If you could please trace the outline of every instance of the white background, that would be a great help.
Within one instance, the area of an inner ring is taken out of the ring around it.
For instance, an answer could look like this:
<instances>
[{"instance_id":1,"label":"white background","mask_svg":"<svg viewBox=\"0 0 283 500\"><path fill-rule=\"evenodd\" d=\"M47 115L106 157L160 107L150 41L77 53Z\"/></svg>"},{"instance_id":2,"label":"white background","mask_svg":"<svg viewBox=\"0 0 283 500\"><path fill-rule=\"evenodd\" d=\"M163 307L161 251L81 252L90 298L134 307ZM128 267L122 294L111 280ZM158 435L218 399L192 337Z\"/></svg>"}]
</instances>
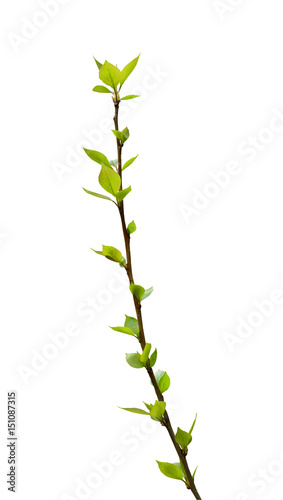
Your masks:
<instances>
[{"instance_id":1,"label":"white background","mask_svg":"<svg viewBox=\"0 0 283 500\"><path fill-rule=\"evenodd\" d=\"M124 185L132 184L133 191L126 200L127 222L135 219L138 229L131 239L136 283L155 289L143 308L147 340L159 348L157 368L168 370L172 385L166 394L175 430L178 425L188 430L197 411L198 417L188 459L191 467L200 466L195 479L203 500L274 500L283 496L282 379L282 293L283 287L282 190L283 118L274 117L283 110L282 33L282 2L278 0L223 0L217 4L211 0L188 1L101 2L69 0L55 2L58 11L41 16L47 1L15 0L2 6L1 26L2 44L0 228L1 296L1 454L0 458L1 498L8 496L4 477L7 472L6 426L6 390L18 390L18 499L57 500L127 498L193 498L181 483L164 477L158 470L155 460L175 462L176 456L165 429L141 416L124 412L116 406L138 406L155 400L145 372L128 367L123 354L136 350L135 339L109 330L108 325L122 325L124 314L134 314L129 291L113 274L123 272L117 265L92 253L90 247L101 249L101 243L123 248L120 224L114 205L85 195L81 186L97 191L99 167L81 152L88 133L100 139L90 147L104 152L110 159L115 158L115 141L110 131L113 112L110 96L91 92L99 80L93 56L102 62L107 59L121 68L141 52L140 63L125 85L125 92L142 94L140 100L125 102L121 127L128 126L132 135L124 148L124 159L140 154L135 163L124 173ZM60 334L71 321L75 325L76 337L70 337L66 348L53 347L54 359L45 361L40 371L34 370L35 357L47 351L51 333ZM216 172L223 171L231 161L236 162L237 174L228 178L226 187L208 186ZM270 307L269 318L258 313L254 301L264 301L281 296L281 304ZM253 323L244 339L238 334L241 320ZM83 492L76 488L92 478L97 484ZM94 297L101 311L93 313L86 301ZM209 192L200 209L196 207L198 196ZM257 146L247 152L247 143L257 137ZM115 453L120 465L108 466Z\"/></svg>"}]
</instances>

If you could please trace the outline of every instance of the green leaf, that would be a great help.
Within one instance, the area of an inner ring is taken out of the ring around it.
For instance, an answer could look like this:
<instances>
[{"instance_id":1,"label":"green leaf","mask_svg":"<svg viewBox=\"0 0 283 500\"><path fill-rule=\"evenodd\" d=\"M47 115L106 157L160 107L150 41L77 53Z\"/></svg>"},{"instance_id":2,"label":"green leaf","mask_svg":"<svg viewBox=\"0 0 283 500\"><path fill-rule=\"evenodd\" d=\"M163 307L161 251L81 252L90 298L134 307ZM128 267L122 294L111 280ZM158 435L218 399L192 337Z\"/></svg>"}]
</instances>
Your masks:
<instances>
[{"instance_id":1,"label":"green leaf","mask_svg":"<svg viewBox=\"0 0 283 500\"><path fill-rule=\"evenodd\" d=\"M116 195L117 202L120 203L127 195L131 190L131 186L129 186L129 187L120 191L118 191L118 193Z\"/></svg>"},{"instance_id":2,"label":"green leaf","mask_svg":"<svg viewBox=\"0 0 283 500\"><path fill-rule=\"evenodd\" d=\"M112 131L116 138L117 137L123 144L124 140L124 137L121 131L113 130L112 128Z\"/></svg>"},{"instance_id":3,"label":"green leaf","mask_svg":"<svg viewBox=\"0 0 283 500\"><path fill-rule=\"evenodd\" d=\"M103 244L102 249L102 251L98 251L91 249L96 253L104 256L110 260L121 263L123 261L123 257L120 251L114 247L112 246L104 246Z\"/></svg>"},{"instance_id":4,"label":"green leaf","mask_svg":"<svg viewBox=\"0 0 283 500\"><path fill-rule=\"evenodd\" d=\"M129 131L127 127L122 131L114 130L112 129L113 134L123 143L128 139L129 135Z\"/></svg>"},{"instance_id":5,"label":"green leaf","mask_svg":"<svg viewBox=\"0 0 283 500\"><path fill-rule=\"evenodd\" d=\"M194 428L197 418L197 413L196 416L192 425L189 432L191 434Z\"/></svg>"},{"instance_id":6,"label":"green leaf","mask_svg":"<svg viewBox=\"0 0 283 500\"><path fill-rule=\"evenodd\" d=\"M144 404L147 408L150 412L153 406L152 404L148 404L144 402Z\"/></svg>"},{"instance_id":7,"label":"green leaf","mask_svg":"<svg viewBox=\"0 0 283 500\"><path fill-rule=\"evenodd\" d=\"M191 443L192 439L192 432L196 423L197 415L196 416L192 425L189 432L186 432L181 429L178 426L176 436L176 441L182 448L184 450L187 452L187 448L190 443Z\"/></svg>"},{"instance_id":8,"label":"green leaf","mask_svg":"<svg viewBox=\"0 0 283 500\"><path fill-rule=\"evenodd\" d=\"M99 77L105 84L110 86L111 87L115 90L118 84L120 83L121 79L121 72L118 68L107 61L105 61L105 62L101 67L99 71Z\"/></svg>"},{"instance_id":9,"label":"green leaf","mask_svg":"<svg viewBox=\"0 0 283 500\"><path fill-rule=\"evenodd\" d=\"M149 415L149 413L143 410L144 409L134 408L126 408L118 407L121 409L134 413L145 415Z\"/></svg>"},{"instance_id":10,"label":"green leaf","mask_svg":"<svg viewBox=\"0 0 283 500\"><path fill-rule=\"evenodd\" d=\"M184 478L186 478L186 476L185 471L181 462L177 462L173 464L176 465L182 472Z\"/></svg>"},{"instance_id":11,"label":"green leaf","mask_svg":"<svg viewBox=\"0 0 283 500\"><path fill-rule=\"evenodd\" d=\"M118 166L118 160L116 159L114 160L110 160L111 167L112 166L115 168L119 167Z\"/></svg>"},{"instance_id":12,"label":"green leaf","mask_svg":"<svg viewBox=\"0 0 283 500\"><path fill-rule=\"evenodd\" d=\"M183 450L187 451L187 448L190 443L192 439L192 436L188 433L184 431L178 427L176 435L175 434L176 441L181 447Z\"/></svg>"},{"instance_id":13,"label":"green leaf","mask_svg":"<svg viewBox=\"0 0 283 500\"><path fill-rule=\"evenodd\" d=\"M103 244L103 255L110 260L121 263L123 261L123 257L120 251L114 247L112 246L104 246Z\"/></svg>"},{"instance_id":14,"label":"green leaf","mask_svg":"<svg viewBox=\"0 0 283 500\"><path fill-rule=\"evenodd\" d=\"M150 416L159 420L161 420L162 417L165 411L166 405L167 404L163 401L155 401L155 403L151 409L150 412Z\"/></svg>"},{"instance_id":15,"label":"green leaf","mask_svg":"<svg viewBox=\"0 0 283 500\"><path fill-rule=\"evenodd\" d=\"M163 393L170 388L170 379L166 371L165 372L160 370L159 370L155 373L155 377L157 381L159 389Z\"/></svg>"},{"instance_id":16,"label":"green leaf","mask_svg":"<svg viewBox=\"0 0 283 500\"><path fill-rule=\"evenodd\" d=\"M130 135L128 127L125 127L122 131L123 135L124 135L126 141L128 139Z\"/></svg>"},{"instance_id":17,"label":"green leaf","mask_svg":"<svg viewBox=\"0 0 283 500\"><path fill-rule=\"evenodd\" d=\"M157 358L157 350L156 348L150 357L150 367L153 367L155 365Z\"/></svg>"},{"instance_id":18,"label":"green leaf","mask_svg":"<svg viewBox=\"0 0 283 500\"><path fill-rule=\"evenodd\" d=\"M143 287L132 283L129 288L130 288L131 293L140 301L141 301L143 296L144 296L145 290Z\"/></svg>"},{"instance_id":19,"label":"green leaf","mask_svg":"<svg viewBox=\"0 0 283 500\"><path fill-rule=\"evenodd\" d=\"M153 407L153 406L152 404L148 404L144 402L145 405L148 409L150 413L151 411ZM151 416L152 420L160 422L159 421L159 419L155 417Z\"/></svg>"},{"instance_id":20,"label":"green leaf","mask_svg":"<svg viewBox=\"0 0 283 500\"><path fill-rule=\"evenodd\" d=\"M133 220L132 222L128 224L127 231L127 232L129 235L135 232L137 228L135 223Z\"/></svg>"},{"instance_id":21,"label":"green leaf","mask_svg":"<svg viewBox=\"0 0 283 500\"><path fill-rule=\"evenodd\" d=\"M124 170L132 164L136 159L139 155L136 156L127 161L122 168L122 170Z\"/></svg>"},{"instance_id":22,"label":"green leaf","mask_svg":"<svg viewBox=\"0 0 283 500\"><path fill-rule=\"evenodd\" d=\"M139 325L137 319L129 316L125 315L126 319L124 325L126 327L130 329L135 333L133 334L139 335Z\"/></svg>"},{"instance_id":23,"label":"green leaf","mask_svg":"<svg viewBox=\"0 0 283 500\"><path fill-rule=\"evenodd\" d=\"M153 291L153 287L150 288L146 290L145 291L145 292L141 300L143 300L147 298Z\"/></svg>"},{"instance_id":24,"label":"green leaf","mask_svg":"<svg viewBox=\"0 0 283 500\"><path fill-rule=\"evenodd\" d=\"M177 465L170 463L157 461L157 463L161 472L167 477L179 480L183 480L183 474L179 467Z\"/></svg>"},{"instance_id":25,"label":"green leaf","mask_svg":"<svg viewBox=\"0 0 283 500\"><path fill-rule=\"evenodd\" d=\"M84 188L83 189L84 191L89 194L96 197L105 199L111 201L115 203L112 199L104 195L90 191Z\"/></svg>"},{"instance_id":26,"label":"green leaf","mask_svg":"<svg viewBox=\"0 0 283 500\"><path fill-rule=\"evenodd\" d=\"M136 353L127 353L126 356L126 360L129 365L134 368L143 368L144 366L144 364L140 361L141 356L138 352Z\"/></svg>"},{"instance_id":27,"label":"green leaf","mask_svg":"<svg viewBox=\"0 0 283 500\"><path fill-rule=\"evenodd\" d=\"M139 301L140 302L146 298L152 293L153 289L153 287L150 288L146 290L143 287L132 283L129 288L131 292Z\"/></svg>"},{"instance_id":28,"label":"green leaf","mask_svg":"<svg viewBox=\"0 0 283 500\"><path fill-rule=\"evenodd\" d=\"M93 88L93 91L100 93L111 93L111 89L110 91L108 88L104 86L98 85Z\"/></svg>"},{"instance_id":29,"label":"green leaf","mask_svg":"<svg viewBox=\"0 0 283 500\"><path fill-rule=\"evenodd\" d=\"M99 69L103 66L102 65L99 61L98 62L94 56L94 59L99 70L101 70Z\"/></svg>"},{"instance_id":30,"label":"green leaf","mask_svg":"<svg viewBox=\"0 0 283 500\"><path fill-rule=\"evenodd\" d=\"M121 267L125 267L126 261L127 260L123 257L121 264L120 262L119 265Z\"/></svg>"},{"instance_id":31,"label":"green leaf","mask_svg":"<svg viewBox=\"0 0 283 500\"><path fill-rule=\"evenodd\" d=\"M138 62L140 55L137 57L125 66L121 72L121 76L120 81L121 87L123 84L132 72L136 66Z\"/></svg>"},{"instance_id":32,"label":"green leaf","mask_svg":"<svg viewBox=\"0 0 283 500\"><path fill-rule=\"evenodd\" d=\"M196 472L198 468L198 465L194 471L193 476L192 474L193 479L194 479Z\"/></svg>"},{"instance_id":33,"label":"green leaf","mask_svg":"<svg viewBox=\"0 0 283 500\"><path fill-rule=\"evenodd\" d=\"M101 165L106 165L106 166L111 168L111 165L109 161L105 155L97 151L91 150L84 148L83 148L87 155L94 161Z\"/></svg>"},{"instance_id":34,"label":"green leaf","mask_svg":"<svg viewBox=\"0 0 283 500\"><path fill-rule=\"evenodd\" d=\"M147 342L145 346L142 354L140 360L143 364L146 364L148 360L149 354L151 349L151 345L152 344L148 343Z\"/></svg>"},{"instance_id":35,"label":"green leaf","mask_svg":"<svg viewBox=\"0 0 283 500\"><path fill-rule=\"evenodd\" d=\"M133 336L137 337L136 336L135 333L129 328L125 327L110 327L112 330L126 334Z\"/></svg>"},{"instance_id":36,"label":"green leaf","mask_svg":"<svg viewBox=\"0 0 283 500\"><path fill-rule=\"evenodd\" d=\"M141 95L128 95L126 96L125 96L119 100L127 100L139 97Z\"/></svg>"},{"instance_id":37,"label":"green leaf","mask_svg":"<svg viewBox=\"0 0 283 500\"><path fill-rule=\"evenodd\" d=\"M99 176L99 182L102 187L108 192L113 195L116 196L116 194L119 190L121 183L121 179L118 173L113 170L113 169L108 167L104 165L102 165L101 170Z\"/></svg>"}]
</instances>

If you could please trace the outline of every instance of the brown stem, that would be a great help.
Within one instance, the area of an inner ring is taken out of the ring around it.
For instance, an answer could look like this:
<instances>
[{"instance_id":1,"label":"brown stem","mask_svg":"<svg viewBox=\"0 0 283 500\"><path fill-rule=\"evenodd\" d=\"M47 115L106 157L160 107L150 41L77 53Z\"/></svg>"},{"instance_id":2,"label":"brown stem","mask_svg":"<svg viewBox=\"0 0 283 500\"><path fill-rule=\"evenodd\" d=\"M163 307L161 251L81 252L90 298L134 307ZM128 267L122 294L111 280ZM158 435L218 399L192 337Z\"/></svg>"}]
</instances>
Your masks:
<instances>
[{"instance_id":1,"label":"brown stem","mask_svg":"<svg viewBox=\"0 0 283 500\"><path fill-rule=\"evenodd\" d=\"M197 490L185 456L181 448L176 441L174 432L167 411L165 411L163 424L166 428L177 453L182 464L189 484L188 489L190 489L197 500L202 500ZM132 267L130 244L130 236L127 231L125 220L124 207L123 200L119 205L119 212L121 220L126 252L126 261L127 259L126 270L130 284L134 282ZM134 303L139 326L140 336L139 340L143 350L146 344L141 309L141 304L135 296L133 296ZM151 367L147 366L146 368L154 388L157 397L159 401L164 401L164 398L158 386L157 380ZM122 149L123 145L120 140L116 137L118 158L118 172L121 178L121 185L120 190L122 190ZM114 121L115 130L119 130L118 126L119 102L116 95L114 103L115 110Z\"/></svg>"}]
</instances>

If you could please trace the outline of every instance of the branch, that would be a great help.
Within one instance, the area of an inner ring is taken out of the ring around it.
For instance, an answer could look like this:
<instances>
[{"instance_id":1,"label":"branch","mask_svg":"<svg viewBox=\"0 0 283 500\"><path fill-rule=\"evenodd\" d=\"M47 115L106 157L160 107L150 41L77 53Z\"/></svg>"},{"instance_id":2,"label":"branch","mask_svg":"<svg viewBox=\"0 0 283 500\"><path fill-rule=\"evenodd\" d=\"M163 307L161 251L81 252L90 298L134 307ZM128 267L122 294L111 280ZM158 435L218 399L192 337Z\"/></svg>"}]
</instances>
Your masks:
<instances>
[{"instance_id":1,"label":"branch","mask_svg":"<svg viewBox=\"0 0 283 500\"><path fill-rule=\"evenodd\" d=\"M174 432L167 411L165 411L163 424L166 428L176 451L182 464L189 483L186 487L191 490L194 496L198 500L202 500L197 490L185 456L181 448L176 441ZM124 210L124 202L122 201L118 207L120 215L126 251L126 260L127 258L126 270L130 284L134 282L131 257L130 242L130 236L127 231ZM144 349L146 343L141 310L141 304L135 296L133 295L134 304L138 321L140 334L139 341L142 349ZM158 384L153 371L151 367L147 366L146 369L153 385L157 397L159 401L164 401L164 398L158 386ZM122 149L123 145L120 140L116 137L118 158L118 172L121 178L121 185L120 190L122 190ZM114 99L114 105L115 109L114 122L115 130L119 130L118 119L120 102L117 94Z\"/></svg>"}]
</instances>

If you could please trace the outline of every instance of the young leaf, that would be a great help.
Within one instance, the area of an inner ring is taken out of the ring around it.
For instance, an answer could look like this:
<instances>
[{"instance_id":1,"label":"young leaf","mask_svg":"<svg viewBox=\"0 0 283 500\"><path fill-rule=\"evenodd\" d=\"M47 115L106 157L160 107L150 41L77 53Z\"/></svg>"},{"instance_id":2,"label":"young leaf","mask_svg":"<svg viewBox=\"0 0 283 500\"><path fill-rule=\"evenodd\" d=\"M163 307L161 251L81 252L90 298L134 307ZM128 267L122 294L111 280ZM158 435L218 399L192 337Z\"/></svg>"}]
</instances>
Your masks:
<instances>
[{"instance_id":1,"label":"young leaf","mask_svg":"<svg viewBox=\"0 0 283 500\"><path fill-rule=\"evenodd\" d=\"M141 300L143 300L147 298L153 291L153 287L150 288L146 290L145 291L145 292Z\"/></svg>"},{"instance_id":2,"label":"young leaf","mask_svg":"<svg viewBox=\"0 0 283 500\"><path fill-rule=\"evenodd\" d=\"M127 232L129 235L135 232L137 228L135 223L133 220L132 222L128 224L127 228Z\"/></svg>"},{"instance_id":3,"label":"young leaf","mask_svg":"<svg viewBox=\"0 0 283 500\"><path fill-rule=\"evenodd\" d=\"M112 128L112 131L116 138L118 138L123 144L124 140L124 137L121 131L113 130Z\"/></svg>"},{"instance_id":4,"label":"young leaf","mask_svg":"<svg viewBox=\"0 0 283 500\"><path fill-rule=\"evenodd\" d=\"M193 476L193 480L194 479L196 472L198 468L198 466L197 466L193 473L192 478Z\"/></svg>"},{"instance_id":5,"label":"young leaf","mask_svg":"<svg viewBox=\"0 0 283 500\"><path fill-rule=\"evenodd\" d=\"M116 159L114 160L110 160L110 162L111 166L112 166L117 169L118 165L118 160Z\"/></svg>"},{"instance_id":6,"label":"young leaf","mask_svg":"<svg viewBox=\"0 0 283 500\"><path fill-rule=\"evenodd\" d=\"M122 168L122 170L124 170L128 167L135 161L138 156L138 155L134 157L127 161Z\"/></svg>"},{"instance_id":7,"label":"young leaf","mask_svg":"<svg viewBox=\"0 0 283 500\"><path fill-rule=\"evenodd\" d=\"M181 447L183 450L187 451L187 448L190 443L192 439L192 438L191 434L184 431L178 427L176 435L175 434L176 441Z\"/></svg>"},{"instance_id":8,"label":"young leaf","mask_svg":"<svg viewBox=\"0 0 283 500\"><path fill-rule=\"evenodd\" d=\"M145 406L146 406L149 411L152 409L153 405L152 404L148 404L144 402L143 402Z\"/></svg>"},{"instance_id":9,"label":"young leaf","mask_svg":"<svg viewBox=\"0 0 283 500\"><path fill-rule=\"evenodd\" d=\"M139 325L137 319L129 316L125 315L126 319L124 325L126 327L130 329L135 333L133 334L139 335Z\"/></svg>"},{"instance_id":10,"label":"young leaf","mask_svg":"<svg viewBox=\"0 0 283 500\"><path fill-rule=\"evenodd\" d=\"M123 266L124 268L126 264L126 260L123 256L122 261L123 262L119 263L119 266L123 268Z\"/></svg>"},{"instance_id":11,"label":"young leaf","mask_svg":"<svg viewBox=\"0 0 283 500\"><path fill-rule=\"evenodd\" d=\"M131 186L129 186L129 187L120 191L118 191L118 193L116 195L117 202L120 203L127 195L131 190Z\"/></svg>"},{"instance_id":12,"label":"young leaf","mask_svg":"<svg viewBox=\"0 0 283 500\"><path fill-rule=\"evenodd\" d=\"M99 69L103 66L102 65L99 61L98 62L94 56L94 59L99 70L101 70Z\"/></svg>"},{"instance_id":13,"label":"young leaf","mask_svg":"<svg viewBox=\"0 0 283 500\"><path fill-rule=\"evenodd\" d=\"M147 342L145 346L142 354L140 360L143 364L147 364L146 363L148 360L149 355L151 348L151 344Z\"/></svg>"},{"instance_id":14,"label":"young leaf","mask_svg":"<svg viewBox=\"0 0 283 500\"><path fill-rule=\"evenodd\" d=\"M111 93L111 89L110 91L108 88L104 86L98 85L93 88L93 91L100 93Z\"/></svg>"},{"instance_id":15,"label":"young leaf","mask_svg":"<svg viewBox=\"0 0 283 500\"><path fill-rule=\"evenodd\" d=\"M110 260L121 263L123 259L123 257L120 251L114 247L112 246L104 246L104 245L102 246L103 250L103 255Z\"/></svg>"},{"instance_id":16,"label":"young leaf","mask_svg":"<svg viewBox=\"0 0 283 500\"><path fill-rule=\"evenodd\" d=\"M129 131L127 127L122 131L114 130L112 129L113 134L123 143L128 139L129 135Z\"/></svg>"},{"instance_id":17,"label":"young leaf","mask_svg":"<svg viewBox=\"0 0 283 500\"><path fill-rule=\"evenodd\" d=\"M91 150L84 148L83 148L87 155L94 161L101 165L106 165L106 166L111 168L111 165L109 161L105 155L97 151Z\"/></svg>"},{"instance_id":18,"label":"young leaf","mask_svg":"<svg viewBox=\"0 0 283 500\"><path fill-rule=\"evenodd\" d=\"M129 328L125 327L110 327L112 330L126 334L136 337L135 333Z\"/></svg>"},{"instance_id":19,"label":"young leaf","mask_svg":"<svg viewBox=\"0 0 283 500\"><path fill-rule=\"evenodd\" d=\"M165 462L161 462L157 461L157 463L161 472L167 477L179 480L183 480L183 474L181 470L177 465L170 463Z\"/></svg>"},{"instance_id":20,"label":"young leaf","mask_svg":"<svg viewBox=\"0 0 283 500\"><path fill-rule=\"evenodd\" d=\"M104 195L90 191L84 188L83 189L84 191L89 194L96 197L105 199L110 201L114 203L116 203L112 199Z\"/></svg>"},{"instance_id":21,"label":"young leaf","mask_svg":"<svg viewBox=\"0 0 283 500\"><path fill-rule=\"evenodd\" d=\"M145 405L148 409L150 413L154 405L150 404L148 404L144 402ZM150 415L152 420L159 422L160 422L160 419Z\"/></svg>"},{"instance_id":22,"label":"young leaf","mask_svg":"<svg viewBox=\"0 0 283 500\"><path fill-rule=\"evenodd\" d=\"M162 417L165 411L166 405L167 404L163 401L155 401L155 403L151 409L150 412L150 416L159 420L161 420Z\"/></svg>"},{"instance_id":23,"label":"young leaf","mask_svg":"<svg viewBox=\"0 0 283 500\"><path fill-rule=\"evenodd\" d=\"M123 261L123 257L120 251L114 247L112 246L104 246L103 244L102 249L102 251L97 251L92 249L94 252L100 255L102 255L111 260L115 262L121 263Z\"/></svg>"},{"instance_id":24,"label":"young leaf","mask_svg":"<svg viewBox=\"0 0 283 500\"><path fill-rule=\"evenodd\" d=\"M196 416L192 425L190 429L189 434L191 434L194 428L197 418L197 413Z\"/></svg>"},{"instance_id":25,"label":"young leaf","mask_svg":"<svg viewBox=\"0 0 283 500\"><path fill-rule=\"evenodd\" d=\"M102 165L101 170L99 176L99 182L102 187L108 192L113 195L116 196L121 184L121 179L118 173L111 168L106 167L108 166Z\"/></svg>"},{"instance_id":26,"label":"young leaf","mask_svg":"<svg viewBox=\"0 0 283 500\"><path fill-rule=\"evenodd\" d=\"M121 79L121 72L118 68L107 61L105 61L105 62L101 67L99 71L99 77L105 84L110 86L111 87L115 90L118 84L120 83Z\"/></svg>"},{"instance_id":27,"label":"young leaf","mask_svg":"<svg viewBox=\"0 0 283 500\"><path fill-rule=\"evenodd\" d=\"M187 448L190 443L191 443L192 439L192 432L196 423L197 415L196 416L189 432L186 432L181 429L178 426L177 430L176 437L175 435L176 441L182 448L184 450L187 452Z\"/></svg>"},{"instance_id":28,"label":"young leaf","mask_svg":"<svg viewBox=\"0 0 283 500\"><path fill-rule=\"evenodd\" d=\"M114 247L112 246L104 246L103 244L103 255L105 255L105 257L116 262L120 262L119 263L123 261L123 257L120 251Z\"/></svg>"},{"instance_id":29,"label":"young leaf","mask_svg":"<svg viewBox=\"0 0 283 500\"><path fill-rule=\"evenodd\" d=\"M134 413L145 415L149 415L149 413L141 409L135 408L126 408L118 407L121 409Z\"/></svg>"},{"instance_id":30,"label":"young leaf","mask_svg":"<svg viewBox=\"0 0 283 500\"><path fill-rule=\"evenodd\" d=\"M176 465L182 472L184 478L186 478L186 476L185 471L181 462L177 462L173 464Z\"/></svg>"},{"instance_id":31,"label":"young leaf","mask_svg":"<svg viewBox=\"0 0 283 500\"><path fill-rule=\"evenodd\" d=\"M127 100L139 97L139 95L129 95L125 96L122 98L120 99L123 100Z\"/></svg>"},{"instance_id":32,"label":"young leaf","mask_svg":"<svg viewBox=\"0 0 283 500\"><path fill-rule=\"evenodd\" d=\"M131 293L139 300L137 301L141 301L143 296L144 296L145 290L142 286L137 285L133 283L129 286Z\"/></svg>"},{"instance_id":33,"label":"young leaf","mask_svg":"<svg viewBox=\"0 0 283 500\"><path fill-rule=\"evenodd\" d=\"M145 405L148 409L150 413L151 411L153 407L153 406L152 404L148 404L144 402ZM159 422L159 419L155 417L151 416L152 420Z\"/></svg>"},{"instance_id":34,"label":"young leaf","mask_svg":"<svg viewBox=\"0 0 283 500\"><path fill-rule=\"evenodd\" d=\"M143 368L144 366L144 364L140 361L141 356L138 352L136 353L127 353L126 356L126 360L129 365L134 368Z\"/></svg>"},{"instance_id":35,"label":"young leaf","mask_svg":"<svg viewBox=\"0 0 283 500\"><path fill-rule=\"evenodd\" d=\"M140 55L137 57L125 66L121 72L121 77L120 81L121 87L123 84L132 72L136 66L138 62Z\"/></svg>"},{"instance_id":36,"label":"young leaf","mask_svg":"<svg viewBox=\"0 0 283 500\"><path fill-rule=\"evenodd\" d=\"M161 392L163 393L170 388L170 379L166 371L165 372L160 370L158 370L155 375L156 381L157 379L158 386Z\"/></svg>"},{"instance_id":37,"label":"young leaf","mask_svg":"<svg viewBox=\"0 0 283 500\"><path fill-rule=\"evenodd\" d=\"M125 127L122 131L123 135L124 135L126 141L128 139L130 135L128 127Z\"/></svg>"},{"instance_id":38,"label":"young leaf","mask_svg":"<svg viewBox=\"0 0 283 500\"><path fill-rule=\"evenodd\" d=\"M153 367L155 365L157 358L157 350L156 348L150 357L150 367Z\"/></svg>"}]
</instances>

